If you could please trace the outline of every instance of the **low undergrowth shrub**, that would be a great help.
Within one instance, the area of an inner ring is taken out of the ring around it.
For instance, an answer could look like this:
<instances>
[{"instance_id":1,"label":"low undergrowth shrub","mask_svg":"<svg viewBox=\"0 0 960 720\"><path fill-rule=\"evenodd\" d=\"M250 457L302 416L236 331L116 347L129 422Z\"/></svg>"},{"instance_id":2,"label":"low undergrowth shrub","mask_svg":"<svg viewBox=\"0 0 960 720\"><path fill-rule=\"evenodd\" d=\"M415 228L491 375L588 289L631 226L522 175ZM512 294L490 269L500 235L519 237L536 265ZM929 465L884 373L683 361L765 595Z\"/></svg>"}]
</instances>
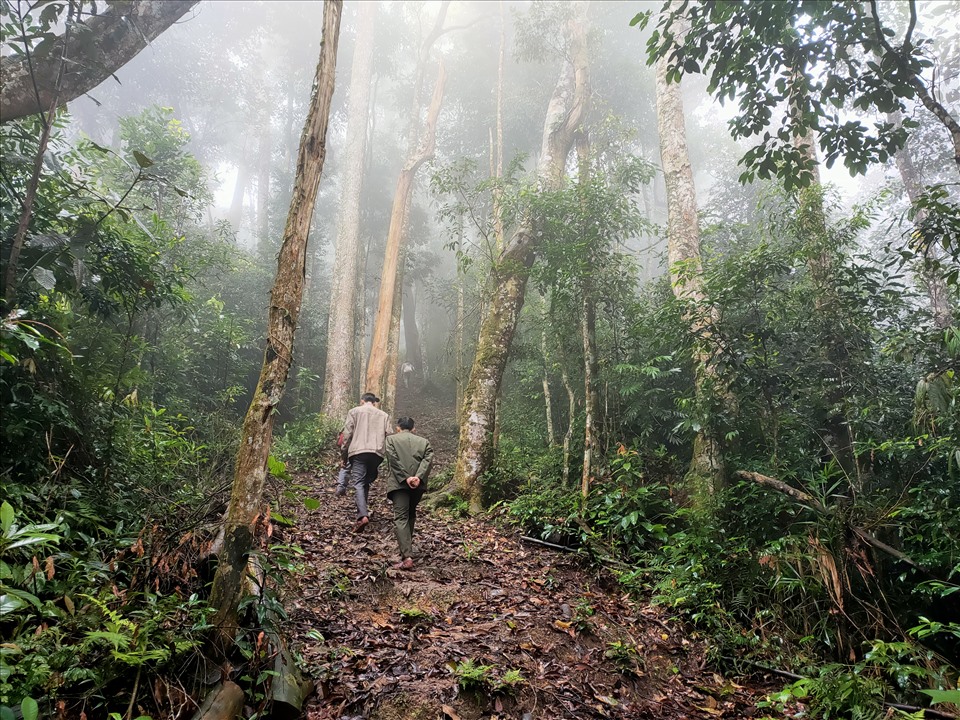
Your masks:
<instances>
[{"instance_id":1,"label":"low undergrowth shrub","mask_svg":"<svg viewBox=\"0 0 960 720\"><path fill-rule=\"evenodd\" d=\"M318 470L321 466L325 455L336 450L336 441L338 434L342 429L342 423L321 413L317 413L291 422L285 423L275 442L273 450L275 455L282 460L290 462L303 470Z\"/></svg>"}]
</instances>

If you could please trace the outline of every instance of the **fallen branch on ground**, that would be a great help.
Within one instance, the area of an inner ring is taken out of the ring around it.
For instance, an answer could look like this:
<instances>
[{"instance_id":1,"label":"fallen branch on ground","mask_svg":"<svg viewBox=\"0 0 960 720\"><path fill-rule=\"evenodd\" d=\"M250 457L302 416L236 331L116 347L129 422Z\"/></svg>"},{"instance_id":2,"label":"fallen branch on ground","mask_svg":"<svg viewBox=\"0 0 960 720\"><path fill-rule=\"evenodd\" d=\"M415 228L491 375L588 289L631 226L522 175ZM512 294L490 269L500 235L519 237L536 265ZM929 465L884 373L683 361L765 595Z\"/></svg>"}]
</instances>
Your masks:
<instances>
[{"instance_id":1,"label":"fallen branch on ground","mask_svg":"<svg viewBox=\"0 0 960 720\"><path fill-rule=\"evenodd\" d=\"M777 479L759 473L741 470L734 473L734 477L751 481L777 490L792 497L820 514L832 517L836 514L834 510L825 506L813 496ZM863 528L849 525L850 529L865 542L873 547L910 566L919 572L931 578L938 578L935 574L922 566L900 551L881 541Z\"/></svg>"}]
</instances>

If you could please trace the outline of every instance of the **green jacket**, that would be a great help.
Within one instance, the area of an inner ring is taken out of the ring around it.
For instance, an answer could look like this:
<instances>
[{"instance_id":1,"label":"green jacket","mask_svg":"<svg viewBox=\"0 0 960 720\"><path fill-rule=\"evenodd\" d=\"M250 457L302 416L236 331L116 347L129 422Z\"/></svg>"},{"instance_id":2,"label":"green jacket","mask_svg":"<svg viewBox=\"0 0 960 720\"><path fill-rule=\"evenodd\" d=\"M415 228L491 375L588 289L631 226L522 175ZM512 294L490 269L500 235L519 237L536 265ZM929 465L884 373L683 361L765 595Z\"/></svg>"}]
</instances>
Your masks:
<instances>
[{"instance_id":1,"label":"green jacket","mask_svg":"<svg viewBox=\"0 0 960 720\"><path fill-rule=\"evenodd\" d=\"M406 482L407 477L415 476L421 479L420 489L425 489L428 476L432 465L434 452L428 440L408 431L402 431L393 435L388 436L385 441L385 456L387 467L386 489L387 493L400 489L410 489Z\"/></svg>"}]
</instances>

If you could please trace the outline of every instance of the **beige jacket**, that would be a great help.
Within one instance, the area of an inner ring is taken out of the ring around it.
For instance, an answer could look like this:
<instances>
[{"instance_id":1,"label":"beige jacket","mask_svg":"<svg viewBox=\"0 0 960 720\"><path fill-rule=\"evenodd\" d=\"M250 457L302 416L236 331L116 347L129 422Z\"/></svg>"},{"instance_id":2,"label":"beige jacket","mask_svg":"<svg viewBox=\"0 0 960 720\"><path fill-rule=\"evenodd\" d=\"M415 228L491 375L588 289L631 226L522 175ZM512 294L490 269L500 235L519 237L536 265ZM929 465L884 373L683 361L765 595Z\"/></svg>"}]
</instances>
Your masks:
<instances>
[{"instance_id":1,"label":"beige jacket","mask_svg":"<svg viewBox=\"0 0 960 720\"><path fill-rule=\"evenodd\" d=\"M343 448L346 448L345 454L348 458L361 453L374 453L382 457L384 456L384 441L390 430L389 417L386 413L372 405L366 403L351 409L348 413L343 433Z\"/></svg>"}]
</instances>

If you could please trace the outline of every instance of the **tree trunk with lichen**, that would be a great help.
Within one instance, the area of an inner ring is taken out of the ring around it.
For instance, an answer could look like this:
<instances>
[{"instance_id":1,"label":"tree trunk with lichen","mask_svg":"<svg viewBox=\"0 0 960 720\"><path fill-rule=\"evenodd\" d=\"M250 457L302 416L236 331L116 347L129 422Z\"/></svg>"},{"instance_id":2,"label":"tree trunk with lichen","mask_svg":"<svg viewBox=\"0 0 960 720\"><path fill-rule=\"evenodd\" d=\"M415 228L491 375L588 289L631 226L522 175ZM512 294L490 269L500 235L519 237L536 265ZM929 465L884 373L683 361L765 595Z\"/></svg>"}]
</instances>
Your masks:
<instances>
[{"instance_id":1,"label":"tree trunk with lichen","mask_svg":"<svg viewBox=\"0 0 960 720\"><path fill-rule=\"evenodd\" d=\"M599 404L597 385L599 370L596 336L596 305L593 276L596 269L595 249L589 246L587 267L582 279L580 288L582 297L581 333L583 350L584 388L584 418L585 422L581 484L581 498L587 498L599 465L599 434L598 430ZM585 187L589 181L590 166L589 149L589 139L586 132L582 132L577 135L576 146L578 161L579 184ZM586 217L587 208L581 207L581 217Z\"/></svg>"},{"instance_id":2,"label":"tree trunk with lichen","mask_svg":"<svg viewBox=\"0 0 960 720\"><path fill-rule=\"evenodd\" d=\"M48 111L55 98L57 108L85 94L106 80L197 4L197 0L142 0L138 2L106 3L106 10L76 23L85 29L81 33L78 28L57 38L38 53L9 55L0 60L0 122L4 123L22 117ZM62 57L69 59L69 68L58 81Z\"/></svg>"},{"instance_id":3,"label":"tree trunk with lichen","mask_svg":"<svg viewBox=\"0 0 960 720\"><path fill-rule=\"evenodd\" d=\"M534 259L538 240L531 220L527 217L519 225L491 270L491 278L487 286L494 290L483 316L475 358L465 393L455 473L455 485L467 500L471 513L482 510L482 477L493 461L493 438L496 422L496 404L511 345L523 305L529 271ZM584 8L578 8L569 26L571 49L570 58L566 59L547 109L540 154L537 164L538 185L542 190L553 190L562 187L566 160L586 109L587 97L587 53Z\"/></svg>"},{"instance_id":4,"label":"tree trunk with lichen","mask_svg":"<svg viewBox=\"0 0 960 720\"><path fill-rule=\"evenodd\" d=\"M420 378L424 378L423 356L419 328L417 321L417 291L413 280L404 280L404 296L402 317L404 330L405 359L411 363L414 367L413 375Z\"/></svg>"},{"instance_id":5,"label":"tree trunk with lichen","mask_svg":"<svg viewBox=\"0 0 960 720\"><path fill-rule=\"evenodd\" d=\"M263 502L263 491L276 411L284 390L292 358L295 331L301 309L310 225L325 157L331 99L333 92L342 0L325 0L322 42L308 113L301 138L292 198L278 259L278 270L272 291L268 317L267 340L259 382L243 423L230 502L224 522L224 545L213 583L210 603L215 611L213 622L218 634L218 643L223 649L231 646L239 626L238 607L247 590L246 576L249 554L254 544L257 526L268 518L268 511Z\"/></svg>"},{"instance_id":6,"label":"tree trunk with lichen","mask_svg":"<svg viewBox=\"0 0 960 720\"><path fill-rule=\"evenodd\" d=\"M702 408L707 402L711 387L719 383L711 364L709 326L717 320L713 308L704 309L704 299L699 228L694 180L688 154L683 106L680 84L667 82L667 60L659 59L656 66L656 101L662 165L667 193L668 219L668 261L672 289L676 298L688 306L687 321L695 338L694 361L697 402ZM725 469L719 439L711 429L705 427L696 434L688 478L694 497L703 501L721 487L724 481Z\"/></svg>"}]
</instances>

